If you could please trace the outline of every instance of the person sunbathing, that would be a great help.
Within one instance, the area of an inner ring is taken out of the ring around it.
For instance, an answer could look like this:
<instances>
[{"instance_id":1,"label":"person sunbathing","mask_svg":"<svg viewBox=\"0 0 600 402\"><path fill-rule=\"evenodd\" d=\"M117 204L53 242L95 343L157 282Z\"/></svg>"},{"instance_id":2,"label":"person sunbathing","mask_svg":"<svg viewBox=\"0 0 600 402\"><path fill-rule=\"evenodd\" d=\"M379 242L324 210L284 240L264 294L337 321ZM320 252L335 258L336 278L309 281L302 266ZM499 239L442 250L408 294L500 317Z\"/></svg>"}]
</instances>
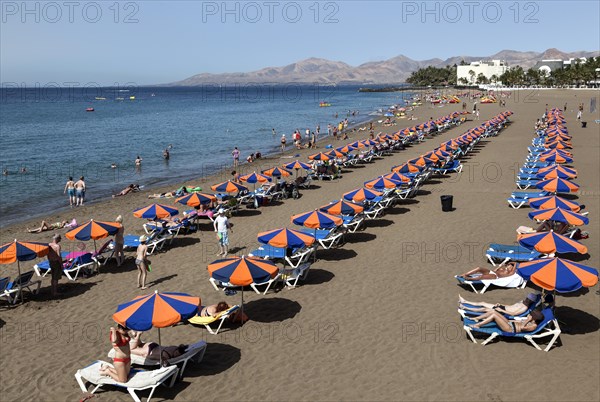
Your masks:
<instances>
[{"instance_id":1,"label":"person sunbathing","mask_svg":"<svg viewBox=\"0 0 600 402\"><path fill-rule=\"evenodd\" d=\"M496 311L505 314L515 316L526 312L533 303L537 302L539 295L530 292L523 300L511 305L494 304L483 302L472 302L466 300L459 295L459 308L466 311L475 312L485 312Z\"/></svg>"},{"instance_id":2,"label":"person sunbathing","mask_svg":"<svg viewBox=\"0 0 600 402\"><path fill-rule=\"evenodd\" d=\"M456 276L468 280L490 280L508 277L513 275L516 271L516 263L510 262L505 265L495 269L497 270L492 270L485 268L478 267L465 273Z\"/></svg>"},{"instance_id":3,"label":"person sunbathing","mask_svg":"<svg viewBox=\"0 0 600 402\"><path fill-rule=\"evenodd\" d=\"M208 217L211 221L213 221L214 211L213 212L214 206L214 202L211 201L208 205L204 204L200 204L199 206L195 207L195 211L194 211L196 216Z\"/></svg>"},{"instance_id":4,"label":"person sunbathing","mask_svg":"<svg viewBox=\"0 0 600 402\"><path fill-rule=\"evenodd\" d=\"M73 219L71 223L65 220L49 224L44 220L42 221L40 226L36 228L30 229L28 227L27 231L30 233L39 233L64 228L71 229L77 226L77 222Z\"/></svg>"},{"instance_id":5,"label":"person sunbathing","mask_svg":"<svg viewBox=\"0 0 600 402\"><path fill-rule=\"evenodd\" d=\"M99 373L107 376L118 382L124 383L128 381L129 374L131 367L130 348L129 341L130 339L127 328L119 324L115 330L114 326L110 328L110 340L115 351L115 356L113 359L113 367L107 366L103 364L99 369Z\"/></svg>"},{"instance_id":6,"label":"person sunbathing","mask_svg":"<svg viewBox=\"0 0 600 402\"><path fill-rule=\"evenodd\" d=\"M525 226L521 226L517 228L517 234L523 234L536 233L554 231L555 233L564 235L568 230L570 226L567 222L557 222L548 220L541 223L539 227L535 229L530 227Z\"/></svg>"},{"instance_id":7,"label":"person sunbathing","mask_svg":"<svg viewBox=\"0 0 600 402\"><path fill-rule=\"evenodd\" d=\"M141 331L129 330L130 342L130 353L134 355L155 360L160 360L160 354L161 348L159 344L155 342L143 342L141 338L142 333Z\"/></svg>"},{"instance_id":8,"label":"person sunbathing","mask_svg":"<svg viewBox=\"0 0 600 402\"><path fill-rule=\"evenodd\" d=\"M139 185L135 184L131 184L128 186L120 192L111 196L114 198L119 196L123 196L128 194L131 192L135 192L140 191L140 189Z\"/></svg>"},{"instance_id":9,"label":"person sunbathing","mask_svg":"<svg viewBox=\"0 0 600 402\"><path fill-rule=\"evenodd\" d=\"M225 301L215 304L207 306L198 306L198 315L201 317L214 317L218 316L221 312L225 311L231 308ZM229 319L233 322L245 322L249 319L247 315L238 310L229 316Z\"/></svg>"},{"instance_id":10,"label":"person sunbathing","mask_svg":"<svg viewBox=\"0 0 600 402\"><path fill-rule=\"evenodd\" d=\"M496 324L502 331L511 333L530 332L534 331L543 319L543 314L537 310L533 310L530 314L528 314L524 320L509 320L501 314L495 311L491 311L477 317L469 318L478 323L468 325L473 328L480 328L488 323L495 322Z\"/></svg>"}]
</instances>

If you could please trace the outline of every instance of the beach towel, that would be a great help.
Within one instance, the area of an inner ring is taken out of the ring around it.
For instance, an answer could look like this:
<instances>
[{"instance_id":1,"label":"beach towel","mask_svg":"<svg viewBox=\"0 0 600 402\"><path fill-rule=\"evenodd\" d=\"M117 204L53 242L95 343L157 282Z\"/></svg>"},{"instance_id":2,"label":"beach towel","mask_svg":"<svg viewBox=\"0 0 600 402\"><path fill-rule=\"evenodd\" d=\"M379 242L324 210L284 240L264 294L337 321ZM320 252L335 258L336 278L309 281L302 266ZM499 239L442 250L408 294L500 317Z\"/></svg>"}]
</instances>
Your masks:
<instances>
[{"instance_id":1,"label":"beach towel","mask_svg":"<svg viewBox=\"0 0 600 402\"><path fill-rule=\"evenodd\" d=\"M516 273L508 277L494 279L486 280L480 280L487 288L490 284L492 284L498 287L512 288L516 288L524 284L525 280L519 275Z\"/></svg>"}]
</instances>

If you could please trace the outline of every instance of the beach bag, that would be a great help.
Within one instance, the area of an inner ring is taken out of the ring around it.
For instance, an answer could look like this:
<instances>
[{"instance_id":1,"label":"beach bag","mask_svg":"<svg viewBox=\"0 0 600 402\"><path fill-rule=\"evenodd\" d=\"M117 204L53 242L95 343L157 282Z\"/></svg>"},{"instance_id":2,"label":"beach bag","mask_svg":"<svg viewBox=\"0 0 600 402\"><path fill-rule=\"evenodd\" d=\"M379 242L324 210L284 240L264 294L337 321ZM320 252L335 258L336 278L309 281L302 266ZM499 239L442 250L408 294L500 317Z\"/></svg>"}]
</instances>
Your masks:
<instances>
[{"instance_id":1,"label":"beach bag","mask_svg":"<svg viewBox=\"0 0 600 402\"><path fill-rule=\"evenodd\" d=\"M163 347L161 353L162 363L164 367L169 366L168 360L181 356L185 353L189 345L181 344L178 346L171 346Z\"/></svg>"}]
</instances>

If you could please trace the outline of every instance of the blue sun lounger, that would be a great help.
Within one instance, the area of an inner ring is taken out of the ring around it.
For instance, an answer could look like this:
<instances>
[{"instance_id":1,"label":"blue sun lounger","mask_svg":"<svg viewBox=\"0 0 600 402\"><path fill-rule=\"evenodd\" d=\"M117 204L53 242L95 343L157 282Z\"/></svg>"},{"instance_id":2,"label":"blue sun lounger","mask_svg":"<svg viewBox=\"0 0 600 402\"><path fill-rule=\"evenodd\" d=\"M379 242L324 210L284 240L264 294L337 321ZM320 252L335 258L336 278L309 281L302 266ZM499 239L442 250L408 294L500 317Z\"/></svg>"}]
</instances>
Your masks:
<instances>
[{"instance_id":1,"label":"blue sun lounger","mask_svg":"<svg viewBox=\"0 0 600 402\"><path fill-rule=\"evenodd\" d=\"M459 285L469 286L475 293L483 294L488 289L490 285L507 288L524 288L527 282L520 276L516 273L508 277L493 279L475 280L477 279L466 279L462 277L456 276L455 277L459 283ZM481 290L477 290L478 285L482 287Z\"/></svg>"},{"instance_id":2,"label":"blue sun lounger","mask_svg":"<svg viewBox=\"0 0 600 402\"><path fill-rule=\"evenodd\" d=\"M44 260L34 265L33 268L37 276L44 277L50 272L50 267L49 262L48 260ZM61 254L61 259L64 260L69 253L68 251L62 251Z\"/></svg>"},{"instance_id":3,"label":"blue sun lounger","mask_svg":"<svg viewBox=\"0 0 600 402\"><path fill-rule=\"evenodd\" d=\"M551 194L543 190L533 189L532 190L522 191L515 191L511 193L511 197L518 198L533 198L542 197L550 195Z\"/></svg>"},{"instance_id":4,"label":"blue sun lounger","mask_svg":"<svg viewBox=\"0 0 600 402\"><path fill-rule=\"evenodd\" d=\"M462 171L463 167L459 160L454 160L450 162L441 167L437 168L433 168L432 171L435 173L441 174L443 175L452 172L460 173Z\"/></svg>"},{"instance_id":5,"label":"blue sun lounger","mask_svg":"<svg viewBox=\"0 0 600 402\"><path fill-rule=\"evenodd\" d=\"M531 187L535 187L536 184L539 183L540 180L538 179L534 179L536 180L518 180L517 179L516 184L519 189L525 190Z\"/></svg>"},{"instance_id":6,"label":"blue sun lounger","mask_svg":"<svg viewBox=\"0 0 600 402\"><path fill-rule=\"evenodd\" d=\"M542 311L544 318L539 324L534 331L517 333L511 332L505 332L496 325L487 325L481 328L475 328L470 326L477 323L465 317L463 328L474 343L477 343L473 333L490 335L480 344L485 345L490 342L495 338L499 336L514 338L523 338L530 342L537 350L542 350L540 346L536 343L535 339L543 338L549 336L553 337L543 351L548 352L554 344L561 332L558 322L550 308L547 308Z\"/></svg>"},{"instance_id":7,"label":"blue sun lounger","mask_svg":"<svg viewBox=\"0 0 600 402\"><path fill-rule=\"evenodd\" d=\"M535 250L534 251L519 245L505 245L492 243L486 252L486 256L492 265L496 266L498 265L502 265L510 261L514 261L518 262L529 261L539 258L543 255Z\"/></svg>"},{"instance_id":8,"label":"blue sun lounger","mask_svg":"<svg viewBox=\"0 0 600 402\"><path fill-rule=\"evenodd\" d=\"M343 233L334 230L328 229L311 229L303 228L299 230L309 235L315 237L316 241L325 249L329 249L339 244L340 240L342 239Z\"/></svg>"},{"instance_id":9,"label":"blue sun lounger","mask_svg":"<svg viewBox=\"0 0 600 402\"><path fill-rule=\"evenodd\" d=\"M284 259L286 255L286 248L276 247L268 245L263 245L257 249L250 251L249 255L255 257L261 258L276 259Z\"/></svg>"}]
</instances>

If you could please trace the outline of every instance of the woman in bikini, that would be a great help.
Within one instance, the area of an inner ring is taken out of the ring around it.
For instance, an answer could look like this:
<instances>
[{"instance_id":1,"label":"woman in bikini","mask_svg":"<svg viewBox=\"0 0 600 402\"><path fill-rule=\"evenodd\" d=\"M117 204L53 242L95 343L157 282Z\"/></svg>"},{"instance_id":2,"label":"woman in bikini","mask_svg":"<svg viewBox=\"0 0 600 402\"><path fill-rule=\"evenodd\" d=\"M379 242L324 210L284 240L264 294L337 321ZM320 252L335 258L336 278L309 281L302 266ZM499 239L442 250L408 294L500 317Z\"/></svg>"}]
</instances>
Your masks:
<instances>
[{"instance_id":1,"label":"woman in bikini","mask_svg":"<svg viewBox=\"0 0 600 402\"><path fill-rule=\"evenodd\" d=\"M139 238L140 243L136 251L136 256L135 263L137 267L138 271L138 287L145 291L146 287L145 284L147 275L148 263L146 258L148 249L147 242L148 238L144 235Z\"/></svg>"},{"instance_id":2,"label":"woman in bikini","mask_svg":"<svg viewBox=\"0 0 600 402\"><path fill-rule=\"evenodd\" d=\"M516 271L516 263L510 262L505 265L497 268L493 271L485 268L478 267L474 269L463 274L456 276L463 278L467 280L490 280L507 277L513 275Z\"/></svg>"},{"instance_id":3,"label":"woman in bikini","mask_svg":"<svg viewBox=\"0 0 600 402\"><path fill-rule=\"evenodd\" d=\"M155 360L160 360L160 355L161 347L157 343L153 342L146 342L146 343L141 340L142 331L136 331L130 330L129 334L131 338L130 347L130 352L131 354Z\"/></svg>"},{"instance_id":4,"label":"woman in bikini","mask_svg":"<svg viewBox=\"0 0 600 402\"><path fill-rule=\"evenodd\" d=\"M485 312L496 311L501 313L515 316L523 313L528 310L531 305L539 300L539 294L529 293L523 300L511 305L494 304L482 302L472 302L466 300L459 295L459 307L464 310L474 312Z\"/></svg>"},{"instance_id":5,"label":"woman in bikini","mask_svg":"<svg viewBox=\"0 0 600 402\"><path fill-rule=\"evenodd\" d=\"M113 359L113 367L103 365L99 370L100 374L108 376L118 382L125 383L127 382L131 366L130 352L130 347L129 343L130 339L127 328L119 324L117 328L111 327L110 330L110 340L115 351L115 356Z\"/></svg>"},{"instance_id":6,"label":"woman in bikini","mask_svg":"<svg viewBox=\"0 0 600 402\"><path fill-rule=\"evenodd\" d=\"M231 308L226 302L218 302L220 303L208 306L199 306L198 309L199 313L197 314L202 317L214 317L218 316L221 312L225 311ZM229 319L233 322L245 322L249 319L246 314L242 314L239 310L230 315Z\"/></svg>"},{"instance_id":7,"label":"woman in bikini","mask_svg":"<svg viewBox=\"0 0 600 402\"><path fill-rule=\"evenodd\" d=\"M533 332L544 318L542 313L534 309L530 314L526 316L525 320L509 320L499 313L495 311L491 311L480 316L471 319L479 322L476 324L469 325L474 328L479 328L491 322L495 322L500 329L505 332L515 333L526 332Z\"/></svg>"},{"instance_id":8,"label":"woman in bikini","mask_svg":"<svg viewBox=\"0 0 600 402\"><path fill-rule=\"evenodd\" d=\"M29 233L40 233L46 231L54 230L63 228L66 226L68 226L68 222L66 221L57 222L49 224L45 221L43 220L38 228L28 229L27 229Z\"/></svg>"}]
</instances>

